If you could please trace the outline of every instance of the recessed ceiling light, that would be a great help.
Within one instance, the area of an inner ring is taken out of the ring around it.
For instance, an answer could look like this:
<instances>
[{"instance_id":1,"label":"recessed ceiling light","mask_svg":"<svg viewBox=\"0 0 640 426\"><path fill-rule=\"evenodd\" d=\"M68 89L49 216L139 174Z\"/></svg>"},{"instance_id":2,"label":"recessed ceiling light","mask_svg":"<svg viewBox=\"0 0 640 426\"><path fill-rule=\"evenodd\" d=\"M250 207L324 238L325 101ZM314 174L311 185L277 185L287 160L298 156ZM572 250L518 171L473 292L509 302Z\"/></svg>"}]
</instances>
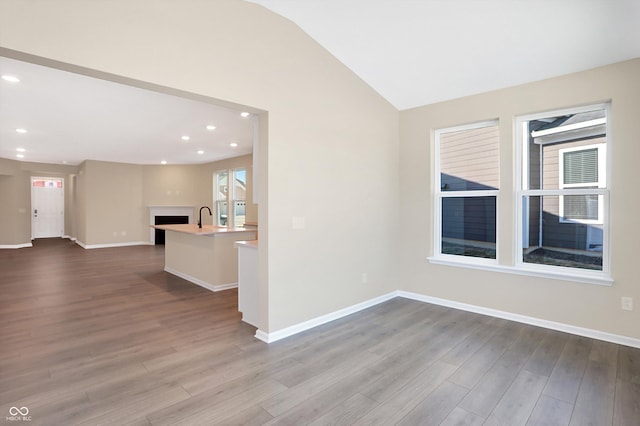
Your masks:
<instances>
[{"instance_id":1,"label":"recessed ceiling light","mask_svg":"<svg viewBox=\"0 0 640 426\"><path fill-rule=\"evenodd\" d=\"M16 154L16 157L19 158L23 158L26 157L22 154Z\"/></svg>"},{"instance_id":2,"label":"recessed ceiling light","mask_svg":"<svg viewBox=\"0 0 640 426\"><path fill-rule=\"evenodd\" d=\"M27 130L22 128L17 128L16 131L17 132L22 134L27 133Z\"/></svg>"},{"instance_id":3,"label":"recessed ceiling light","mask_svg":"<svg viewBox=\"0 0 640 426\"><path fill-rule=\"evenodd\" d=\"M212 125L208 125L207 124L206 129L211 131L216 129L216 126Z\"/></svg>"},{"instance_id":4,"label":"recessed ceiling light","mask_svg":"<svg viewBox=\"0 0 640 426\"><path fill-rule=\"evenodd\" d=\"M17 77L9 75L2 75L2 79L9 82L16 83L20 81Z\"/></svg>"},{"instance_id":5,"label":"recessed ceiling light","mask_svg":"<svg viewBox=\"0 0 640 426\"><path fill-rule=\"evenodd\" d=\"M190 140L190 137L186 135L185 135L180 138L184 141L186 141Z\"/></svg>"},{"instance_id":6,"label":"recessed ceiling light","mask_svg":"<svg viewBox=\"0 0 640 426\"><path fill-rule=\"evenodd\" d=\"M244 118L246 118L250 116L250 113L248 112L241 112L242 113L240 115Z\"/></svg>"},{"instance_id":7,"label":"recessed ceiling light","mask_svg":"<svg viewBox=\"0 0 640 426\"><path fill-rule=\"evenodd\" d=\"M161 163L162 165L166 165L167 163L167 161L166 160L162 160Z\"/></svg>"},{"instance_id":8,"label":"recessed ceiling light","mask_svg":"<svg viewBox=\"0 0 640 426\"><path fill-rule=\"evenodd\" d=\"M24 148L16 148L16 151L21 152L26 152L26 149Z\"/></svg>"},{"instance_id":9,"label":"recessed ceiling light","mask_svg":"<svg viewBox=\"0 0 640 426\"><path fill-rule=\"evenodd\" d=\"M199 150L198 149L197 154L202 155L204 154L204 150Z\"/></svg>"},{"instance_id":10,"label":"recessed ceiling light","mask_svg":"<svg viewBox=\"0 0 640 426\"><path fill-rule=\"evenodd\" d=\"M233 147L237 147L238 145L237 143L233 142L229 144L231 145L229 146Z\"/></svg>"}]
</instances>

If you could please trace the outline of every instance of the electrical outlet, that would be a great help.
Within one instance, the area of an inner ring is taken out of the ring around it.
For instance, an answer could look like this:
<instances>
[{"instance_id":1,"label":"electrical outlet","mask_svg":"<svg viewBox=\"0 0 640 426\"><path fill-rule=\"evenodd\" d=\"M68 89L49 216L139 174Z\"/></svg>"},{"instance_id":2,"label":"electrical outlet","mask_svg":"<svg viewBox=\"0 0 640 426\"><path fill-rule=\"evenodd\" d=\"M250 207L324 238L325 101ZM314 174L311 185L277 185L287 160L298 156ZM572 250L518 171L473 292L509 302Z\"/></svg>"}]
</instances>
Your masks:
<instances>
[{"instance_id":1,"label":"electrical outlet","mask_svg":"<svg viewBox=\"0 0 640 426\"><path fill-rule=\"evenodd\" d=\"M362 283L367 283L368 281L368 274L365 272L363 272L362 275Z\"/></svg>"},{"instance_id":2,"label":"electrical outlet","mask_svg":"<svg viewBox=\"0 0 640 426\"><path fill-rule=\"evenodd\" d=\"M622 297L621 300L621 308L622 310L633 311L633 298L631 297Z\"/></svg>"}]
</instances>

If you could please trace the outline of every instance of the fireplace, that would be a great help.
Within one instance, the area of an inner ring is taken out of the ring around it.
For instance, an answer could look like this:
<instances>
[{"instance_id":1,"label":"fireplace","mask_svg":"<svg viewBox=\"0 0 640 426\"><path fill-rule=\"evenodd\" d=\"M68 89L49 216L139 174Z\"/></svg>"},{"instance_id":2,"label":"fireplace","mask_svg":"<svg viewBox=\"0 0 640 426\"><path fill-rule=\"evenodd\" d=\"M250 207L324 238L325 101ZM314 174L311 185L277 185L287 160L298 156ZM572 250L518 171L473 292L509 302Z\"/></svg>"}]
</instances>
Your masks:
<instances>
[{"instance_id":1,"label":"fireplace","mask_svg":"<svg viewBox=\"0 0 640 426\"><path fill-rule=\"evenodd\" d=\"M150 215L149 222L150 225L183 224L194 223L194 207L188 206L149 206ZM164 231L150 228L150 235L149 240L151 244L164 244Z\"/></svg>"},{"instance_id":2,"label":"fireplace","mask_svg":"<svg viewBox=\"0 0 640 426\"><path fill-rule=\"evenodd\" d=\"M189 216L155 216L155 225L180 224L189 224ZM155 229L155 245L165 245L165 231L160 229Z\"/></svg>"}]
</instances>

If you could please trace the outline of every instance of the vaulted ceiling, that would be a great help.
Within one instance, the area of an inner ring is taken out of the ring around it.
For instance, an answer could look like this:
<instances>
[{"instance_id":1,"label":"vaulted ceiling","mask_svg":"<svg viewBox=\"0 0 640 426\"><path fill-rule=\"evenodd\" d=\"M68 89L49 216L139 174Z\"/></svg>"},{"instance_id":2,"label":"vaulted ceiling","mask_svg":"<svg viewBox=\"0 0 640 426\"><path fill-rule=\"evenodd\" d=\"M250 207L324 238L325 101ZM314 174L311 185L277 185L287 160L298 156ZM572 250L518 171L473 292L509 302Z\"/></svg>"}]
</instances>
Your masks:
<instances>
[{"instance_id":1,"label":"vaulted ceiling","mask_svg":"<svg viewBox=\"0 0 640 426\"><path fill-rule=\"evenodd\" d=\"M640 57L640 0L346 0L338 1L316 0L248 0L262 5L293 21L397 108L405 109L575 72L625 60Z\"/></svg>"}]
</instances>

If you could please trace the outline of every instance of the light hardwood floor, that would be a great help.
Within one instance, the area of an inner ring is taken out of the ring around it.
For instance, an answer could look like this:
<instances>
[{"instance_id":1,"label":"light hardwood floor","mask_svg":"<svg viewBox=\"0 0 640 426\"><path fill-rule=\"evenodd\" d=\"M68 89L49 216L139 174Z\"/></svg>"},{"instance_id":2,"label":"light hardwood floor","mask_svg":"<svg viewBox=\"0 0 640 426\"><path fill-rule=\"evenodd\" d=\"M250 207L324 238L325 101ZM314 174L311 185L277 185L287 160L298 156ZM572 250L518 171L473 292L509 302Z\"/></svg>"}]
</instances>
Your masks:
<instances>
[{"instance_id":1,"label":"light hardwood floor","mask_svg":"<svg viewBox=\"0 0 640 426\"><path fill-rule=\"evenodd\" d=\"M65 240L37 240L33 249L0 250L0 420L10 424L27 424L9 420L11 407L28 407L31 425L120 425L259 425L266 424L307 425L346 424L371 425L415 424L468 425L640 425L640 350L404 299L396 299L268 346L254 338L255 329L239 320L236 290L213 293L163 272L163 248L150 246L84 250Z\"/></svg>"}]
</instances>

